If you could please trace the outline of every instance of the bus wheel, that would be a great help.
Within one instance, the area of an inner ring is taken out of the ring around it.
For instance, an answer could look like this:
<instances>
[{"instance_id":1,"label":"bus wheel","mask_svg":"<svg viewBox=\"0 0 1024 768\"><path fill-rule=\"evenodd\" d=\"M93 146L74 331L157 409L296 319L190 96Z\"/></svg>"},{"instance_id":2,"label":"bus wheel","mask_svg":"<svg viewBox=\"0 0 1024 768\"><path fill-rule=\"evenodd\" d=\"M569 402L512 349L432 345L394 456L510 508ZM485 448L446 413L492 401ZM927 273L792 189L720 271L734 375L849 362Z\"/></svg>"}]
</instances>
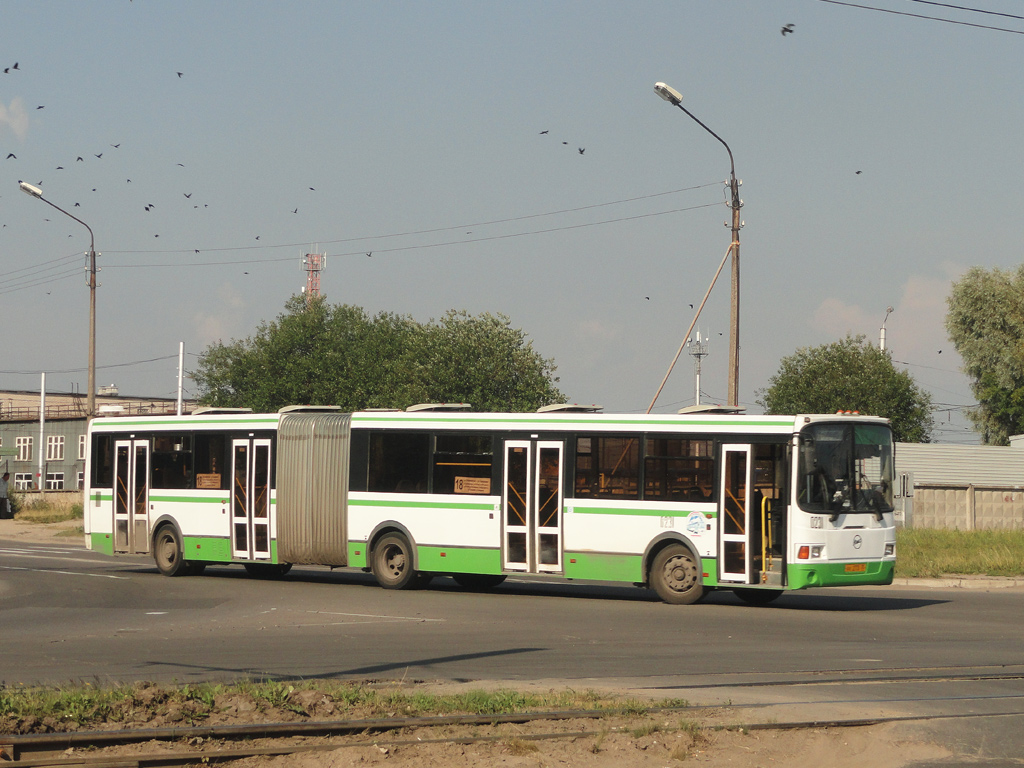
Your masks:
<instances>
[{"instance_id":1,"label":"bus wheel","mask_svg":"<svg viewBox=\"0 0 1024 768\"><path fill-rule=\"evenodd\" d=\"M452 574L453 579L461 588L471 591L486 591L498 586L505 581L507 575L501 574L497 575L491 574Z\"/></svg>"},{"instance_id":2,"label":"bus wheel","mask_svg":"<svg viewBox=\"0 0 1024 768\"><path fill-rule=\"evenodd\" d=\"M180 537L173 525L164 525L156 532L153 549L155 563L160 573L166 576L175 576L188 575L189 570L183 556L183 549Z\"/></svg>"},{"instance_id":3,"label":"bus wheel","mask_svg":"<svg viewBox=\"0 0 1024 768\"><path fill-rule=\"evenodd\" d=\"M783 594L783 590L742 588L738 588L733 590L737 597L747 604L757 606L761 606L769 604Z\"/></svg>"},{"instance_id":4,"label":"bus wheel","mask_svg":"<svg viewBox=\"0 0 1024 768\"><path fill-rule=\"evenodd\" d=\"M381 538L374 548L372 556L372 572L381 587L388 589L413 589L423 584L413 567L412 547L402 534L388 534Z\"/></svg>"},{"instance_id":5,"label":"bus wheel","mask_svg":"<svg viewBox=\"0 0 1024 768\"><path fill-rule=\"evenodd\" d=\"M280 563L276 564L266 563L245 563L244 566L248 574L254 578L263 579L278 579L284 577L291 569L292 563Z\"/></svg>"},{"instance_id":6,"label":"bus wheel","mask_svg":"<svg viewBox=\"0 0 1024 768\"><path fill-rule=\"evenodd\" d=\"M650 585L664 602L678 605L695 603L703 597L704 592L698 564L688 548L678 543L663 548L655 557L650 572Z\"/></svg>"}]
</instances>

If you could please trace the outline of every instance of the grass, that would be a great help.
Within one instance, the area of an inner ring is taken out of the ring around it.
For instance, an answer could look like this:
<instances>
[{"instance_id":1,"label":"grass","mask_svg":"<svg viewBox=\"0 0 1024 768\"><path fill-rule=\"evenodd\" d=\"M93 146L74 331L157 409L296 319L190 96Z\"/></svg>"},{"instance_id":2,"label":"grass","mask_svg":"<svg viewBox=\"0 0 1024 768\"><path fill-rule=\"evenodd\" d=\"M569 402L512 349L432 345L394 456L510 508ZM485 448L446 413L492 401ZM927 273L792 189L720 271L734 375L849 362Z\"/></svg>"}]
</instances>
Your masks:
<instances>
[{"instance_id":1,"label":"grass","mask_svg":"<svg viewBox=\"0 0 1024 768\"><path fill-rule=\"evenodd\" d=\"M44 496L33 499L31 503L26 502L24 497L17 495L12 498L17 520L35 523L57 523L84 519L84 511L82 502L78 501L74 502L62 500L54 502Z\"/></svg>"},{"instance_id":2,"label":"grass","mask_svg":"<svg viewBox=\"0 0 1024 768\"><path fill-rule=\"evenodd\" d=\"M85 683L55 688L0 685L0 732L14 730L18 723L33 718L58 731L70 724L82 728L97 727L105 723L138 725L170 712L180 724L199 724L231 702L245 701L272 719L275 710L322 718L307 701L331 703L330 719L368 719L457 714L485 715L541 711L590 710L612 715L640 709L638 702L588 691L578 692L570 689L541 694L502 690L487 692L480 690L451 694L435 694L420 690L347 681L320 680L290 683L245 680L231 684L191 684L178 687L158 687L145 683L105 687ZM654 703L650 706L679 705L679 700ZM303 695L313 690L315 696Z\"/></svg>"},{"instance_id":3,"label":"grass","mask_svg":"<svg viewBox=\"0 0 1024 768\"><path fill-rule=\"evenodd\" d=\"M969 531L918 529L898 529L897 536L897 575L901 577L935 578L944 575L1024 576L1024 530L996 530Z\"/></svg>"}]
</instances>

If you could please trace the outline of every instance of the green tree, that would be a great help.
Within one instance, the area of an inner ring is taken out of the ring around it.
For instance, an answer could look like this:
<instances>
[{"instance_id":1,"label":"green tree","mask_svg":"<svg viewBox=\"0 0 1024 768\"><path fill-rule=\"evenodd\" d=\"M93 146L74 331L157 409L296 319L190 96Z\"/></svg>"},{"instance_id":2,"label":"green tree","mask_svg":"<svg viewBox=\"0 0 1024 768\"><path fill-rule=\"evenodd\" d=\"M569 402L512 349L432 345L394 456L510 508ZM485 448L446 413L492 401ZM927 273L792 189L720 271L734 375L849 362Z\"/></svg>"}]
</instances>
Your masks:
<instances>
[{"instance_id":1,"label":"green tree","mask_svg":"<svg viewBox=\"0 0 1024 768\"><path fill-rule=\"evenodd\" d=\"M404 407L421 402L468 402L477 410L534 410L541 405L565 400L556 386L554 362L537 354L523 331L512 327L508 317L450 311L440 321L421 324L409 317L383 313L371 318L362 308L345 305L331 305L322 297L308 303L299 295L286 302L285 310L275 321L261 324L252 338L209 345L192 376L199 386L200 400L206 404L228 407L249 407L259 412L272 411L289 404L333 404L347 411L375 407Z\"/></svg>"},{"instance_id":2,"label":"green tree","mask_svg":"<svg viewBox=\"0 0 1024 768\"><path fill-rule=\"evenodd\" d=\"M932 424L930 396L918 387L910 375L895 368L890 353L872 345L860 335L826 345L798 349L794 354L781 360L779 370L769 381L769 387L758 392L758 403L770 414L833 413L839 410L855 410L861 413L882 416L890 419L896 440L907 442L930 442Z\"/></svg>"},{"instance_id":3,"label":"green tree","mask_svg":"<svg viewBox=\"0 0 1024 768\"><path fill-rule=\"evenodd\" d=\"M947 302L946 330L964 362L964 371L971 380L972 391L980 405L967 414L986 444L1007 445L1010 436L1024 431L1024 264L1013 271L975 267L954 283Z\"/></svg>"}]
</instances>

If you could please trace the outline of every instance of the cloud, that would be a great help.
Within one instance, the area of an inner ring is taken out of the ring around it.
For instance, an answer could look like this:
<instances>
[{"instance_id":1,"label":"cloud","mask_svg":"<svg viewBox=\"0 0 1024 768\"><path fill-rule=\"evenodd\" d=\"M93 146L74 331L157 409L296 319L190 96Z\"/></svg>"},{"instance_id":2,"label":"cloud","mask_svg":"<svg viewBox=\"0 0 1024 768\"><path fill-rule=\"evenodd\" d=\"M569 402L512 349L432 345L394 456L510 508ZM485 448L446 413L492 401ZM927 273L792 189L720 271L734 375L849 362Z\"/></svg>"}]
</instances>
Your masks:
<instances>
[{"instance_id":1,"label":"cloud","mask_svg":"<svg viewBox=\"0 0 1024 768\"><path fill-rule=\"evenodd\" d=\"M23 103L20 97L15 97L11 102L8 108L0 101L0 126L7 125L19 140L23 140L27 134L28 126L28 116Z\"/></svg>"},{"instance_id":2,"label":"cloud","mask_svg":"<svg viewBox=\"0 0 1024 768\"><path fill-rule=\"evenodd\" d=\"M897 359L923 365L959 366L959 359L945 329L948 296L954 280L962 274L964 268L948 263L937 266L934 273L911 275L900 289L899 298L892 303L893 311L886 319L884 294L877 295L870 306L850 303L835 297L828 297L820 303L813 315L814 327L826 337L836 339L851 335L863 335L873 343L878 343L881 326L884 320L886 328L886 346Z\"/></svg>"}]
</instances>

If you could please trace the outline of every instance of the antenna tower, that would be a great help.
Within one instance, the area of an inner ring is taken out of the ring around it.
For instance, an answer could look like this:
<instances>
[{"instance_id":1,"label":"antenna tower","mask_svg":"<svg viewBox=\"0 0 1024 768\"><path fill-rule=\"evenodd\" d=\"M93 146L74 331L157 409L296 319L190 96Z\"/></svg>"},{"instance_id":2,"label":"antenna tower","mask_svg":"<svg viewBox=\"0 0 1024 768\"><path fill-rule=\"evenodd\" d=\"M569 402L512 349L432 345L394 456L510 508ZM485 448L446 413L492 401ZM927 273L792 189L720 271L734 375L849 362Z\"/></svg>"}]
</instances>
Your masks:
<instances>
[{"instance_id":1,"label":"antenna tower","mask_svg":"<svg viewBox=\"0 0 1024 768\"><path fill-rule=\"evenodd\" d=\"M320 296L320 273L326 268L326 253L322 254L318 253L307 253L302 260L303 266L307 273L306 287L303 290L306 296L307 305L312 302L314 298Z\"/></svg>"}]
</instances>

